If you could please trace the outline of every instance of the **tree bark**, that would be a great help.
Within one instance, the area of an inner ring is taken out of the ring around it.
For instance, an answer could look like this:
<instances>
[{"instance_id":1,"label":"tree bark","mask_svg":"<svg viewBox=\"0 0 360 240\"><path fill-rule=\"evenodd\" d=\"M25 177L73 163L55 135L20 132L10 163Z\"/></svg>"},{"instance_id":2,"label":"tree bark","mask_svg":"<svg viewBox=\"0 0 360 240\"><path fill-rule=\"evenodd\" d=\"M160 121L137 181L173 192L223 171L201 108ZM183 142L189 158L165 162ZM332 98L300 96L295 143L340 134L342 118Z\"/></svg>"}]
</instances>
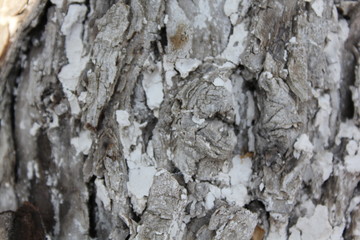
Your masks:
<instances>
[{"instance_id":1,"label":"tree bark","mask_svg":"<svg viewBox=\"0 0 360 240\"><path fill-rule=\"evenodd\" d=\"M360 239L360 120L360 72L359 68L360 4L353 1L297 0L181 0L153 1L40 0L20 1L16 6L9 0L0 2L2 16L0 47L0 213L0 236L7 240L19 226L16 221L24 215L26 207L40 214L47 237L53 239L297 239Z\"/></svg>"}]
</instances>

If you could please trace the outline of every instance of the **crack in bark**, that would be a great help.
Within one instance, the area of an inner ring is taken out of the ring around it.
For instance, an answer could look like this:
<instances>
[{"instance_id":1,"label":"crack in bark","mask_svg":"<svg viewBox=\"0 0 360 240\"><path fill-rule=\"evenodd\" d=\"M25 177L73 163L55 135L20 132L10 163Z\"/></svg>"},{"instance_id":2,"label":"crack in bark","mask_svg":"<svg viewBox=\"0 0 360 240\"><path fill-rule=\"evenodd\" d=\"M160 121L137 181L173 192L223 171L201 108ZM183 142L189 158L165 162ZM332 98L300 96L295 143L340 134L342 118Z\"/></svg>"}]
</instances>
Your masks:
<instances>
[{"instance_id":1,"label":"crack in bark","mask_svg":"<svg viewBox=\"0 0 360 240\"><path fill-rule=\"evenodd\" d=\"M97 224L98 214L96 201L96 197L95 182L96 176L93 176L89 181L87 184L88 192L89 196L87 206L88 206L89 216L89 230L88 228L89 236L92 238L97 238Z\"/></svg>"}]
</instances>

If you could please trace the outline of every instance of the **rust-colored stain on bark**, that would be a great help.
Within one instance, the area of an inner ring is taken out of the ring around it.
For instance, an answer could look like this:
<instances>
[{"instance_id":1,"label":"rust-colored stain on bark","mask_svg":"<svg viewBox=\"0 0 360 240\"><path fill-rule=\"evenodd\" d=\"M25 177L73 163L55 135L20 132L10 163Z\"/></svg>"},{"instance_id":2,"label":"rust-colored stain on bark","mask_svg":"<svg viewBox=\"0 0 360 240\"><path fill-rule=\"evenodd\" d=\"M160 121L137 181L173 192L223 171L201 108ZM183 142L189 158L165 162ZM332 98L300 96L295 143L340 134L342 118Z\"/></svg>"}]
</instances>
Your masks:
<instances>
[{"instance_id":1,"label":"rust-colored stain on bark","mask_svg":"<svg viewBox=\"0 0 360 240\"><path fill-rule=\"evenodd\" d=\"M246 158L253 158L254 157L254 153L252 152L249 152L245 153L246 154L240 156L241 159Z\"/></svg>"},{"instance_id":2,"label":"rust-colored stain on bark","mask_svg":"<svg viewBox=\"0 0 360 240\"><path fill-rule=\"evenodd\" d=\"M265 232L266 231L257 225L255 229L252 237L251 240L263 240L264 238Z\"/></svg>"},{"instance_id":3,"label":"rust-colored stain on bark","mask_svg":"<svg viewBox=\"0 0 360 240\"><path fill-rule=\"evenodd\" d=\"M186 27L184 24L180 24L177 28L175 35L174 35L170 37L170 41L172 45L174 50L177 50L181 48L188 40L189 39L187 34L186 31Z\"/></svg>"}]
</instances>

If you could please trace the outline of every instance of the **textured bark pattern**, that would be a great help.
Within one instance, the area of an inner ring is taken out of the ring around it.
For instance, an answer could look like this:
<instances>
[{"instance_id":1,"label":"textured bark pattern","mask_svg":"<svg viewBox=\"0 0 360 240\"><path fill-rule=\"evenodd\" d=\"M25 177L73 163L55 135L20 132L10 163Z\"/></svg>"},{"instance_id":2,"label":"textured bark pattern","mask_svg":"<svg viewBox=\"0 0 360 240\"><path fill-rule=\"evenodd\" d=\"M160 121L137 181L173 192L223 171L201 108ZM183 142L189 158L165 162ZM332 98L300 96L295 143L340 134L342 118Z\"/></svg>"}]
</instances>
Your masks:
<instances>
[{"instance_id":1,"label":"textured bark pattern","mask_svg":"<svg viewBox=\"0 0 360 240\"><path fill-rule=\"evenodd\" d=\"M14 226L14 211L27 200L40 212L46 234L53 239L217 239L359 239L360 199L360 91L359 48L360 4L354 1L298 0L154 0L108 1L82 0L19 1L19 6L13 6L12 1L0 0L1 13L0 62L0 210L0 238L8 239ZM11 24L15 17L20 24L15 32Z\"/></svg>"}]
</instances>

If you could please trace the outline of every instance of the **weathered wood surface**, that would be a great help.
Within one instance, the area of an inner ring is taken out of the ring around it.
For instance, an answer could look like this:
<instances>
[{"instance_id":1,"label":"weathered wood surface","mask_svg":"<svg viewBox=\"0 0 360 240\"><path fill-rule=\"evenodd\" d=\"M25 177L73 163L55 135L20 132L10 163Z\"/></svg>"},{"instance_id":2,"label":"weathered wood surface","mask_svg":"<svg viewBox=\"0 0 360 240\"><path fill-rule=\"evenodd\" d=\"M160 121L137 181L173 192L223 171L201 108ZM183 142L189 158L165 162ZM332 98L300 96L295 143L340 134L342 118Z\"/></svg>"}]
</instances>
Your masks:
<instances>
[{"instance_id":1,"label":"weathered wood surface","mask_svg":"<svg viewBox=\"0 0 360 240\"><path fill-rule=\"evenodd\" d=\"M360 207L360 154L360 127L359 4L353 1L297 0L213 0L90 1L78 0L24 1L15 7L10 0L2 0L0 44L0 211L15 210L25 201L29 201L39 209L47 235L53 239L260 239L359 239ZM9 225L0 225L0 236L7 237ZM9 222L9 211L0 215L0 222ZM20 23L17 29L12 27L15 20Z\"/></svg>"}]
</instances>

